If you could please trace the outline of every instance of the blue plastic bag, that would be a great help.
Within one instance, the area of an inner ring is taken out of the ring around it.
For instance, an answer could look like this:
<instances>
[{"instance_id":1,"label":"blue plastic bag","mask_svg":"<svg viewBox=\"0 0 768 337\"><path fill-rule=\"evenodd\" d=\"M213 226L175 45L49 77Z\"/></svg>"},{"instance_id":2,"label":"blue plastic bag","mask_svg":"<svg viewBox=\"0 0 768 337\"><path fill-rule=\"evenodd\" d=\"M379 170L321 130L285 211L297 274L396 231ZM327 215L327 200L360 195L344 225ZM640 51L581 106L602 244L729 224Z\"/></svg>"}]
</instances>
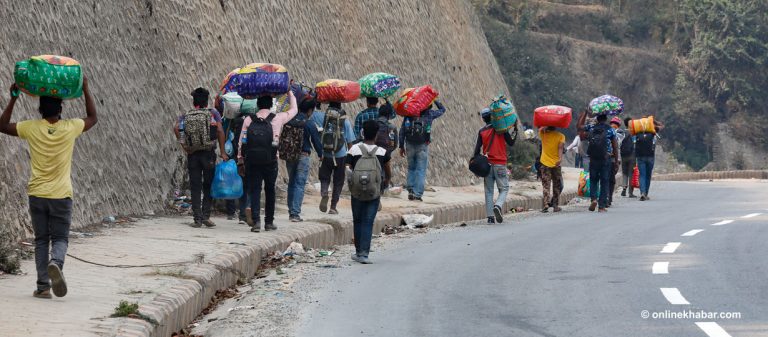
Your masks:
<instances>
[{"instance_id":1,"label":"blue plastic bag","mask_svg":"<svg viewBox=\"0 0 768 337\"><path fill-rule=\"evenodd\" d=\"M234 157L234 145L233 147L234 133L229 131L227 140L225 142L225 151L227 155L231 158Z\"/></svg>"},{"instance_id":2,"label":"blue plastic bag","mask_svg":"<svg viewBox=\"0 0 768 337\"><path fill-rule=\"evenodd\" d=\"M243 185L241 177L238 174L237 165L234 160L225 161L216 165L215 172L211 188L211 195L213 199L237 199L241 197L243 193Z\"/></svg>"}]
</instances>

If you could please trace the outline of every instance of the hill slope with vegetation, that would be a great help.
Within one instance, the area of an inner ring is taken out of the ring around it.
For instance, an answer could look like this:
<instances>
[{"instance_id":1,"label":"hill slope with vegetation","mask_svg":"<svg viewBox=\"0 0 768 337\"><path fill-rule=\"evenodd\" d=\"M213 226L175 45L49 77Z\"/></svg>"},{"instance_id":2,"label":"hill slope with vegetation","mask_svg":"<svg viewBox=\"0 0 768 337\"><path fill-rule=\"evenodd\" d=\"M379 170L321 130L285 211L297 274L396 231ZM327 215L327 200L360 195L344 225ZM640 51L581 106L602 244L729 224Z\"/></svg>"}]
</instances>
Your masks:
<instances>
[{"instance_id":1,"label":"hill slope with vegetation","mask_svg":"<svg viewBox=\"0 0 768 337\"><path fill-rule=\"evenodd\" d=\"M687 0L671 1L649 0L608 0L590 1L476 0L475 5L481 16L486 36L500 66L517 105L525 119L535 107L548 104L564 104L580 110L594 97L608 92L625 99L627 115L637 117L653 114L664 120L668 128L663 134L662 144L678 158L698 170L712 161L713 148L718 147L718 137L712 137L720 125L727 125L739 142L749 142L760 150L768 150L767 125L757 122L768 114L765 102L768 98L768 67L766 60L768 53L768 2L756 0Z\"/></svg>"}]
</instances>

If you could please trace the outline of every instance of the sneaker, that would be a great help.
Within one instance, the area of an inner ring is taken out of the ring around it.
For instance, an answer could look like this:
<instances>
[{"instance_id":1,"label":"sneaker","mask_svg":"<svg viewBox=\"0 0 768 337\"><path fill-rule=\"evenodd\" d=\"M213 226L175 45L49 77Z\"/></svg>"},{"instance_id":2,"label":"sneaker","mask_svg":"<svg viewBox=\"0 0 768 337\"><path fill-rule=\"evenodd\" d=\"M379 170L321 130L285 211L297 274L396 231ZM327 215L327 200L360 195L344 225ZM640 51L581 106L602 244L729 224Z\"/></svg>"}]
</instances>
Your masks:
<instances>
[{"instance_id":1,"label":"sneaker","mask_svg":"<svg viewBox=\"0 0 768 337\"><path fill-rule=\"evenodd\" d=\"M637 196L631 193L629 194L629 198L637 198Z\"/></svg>"},{"instance_id":2,"label":"sneaker","mask_svg":"<svg viewBox=\"0 0 768 337\"><path fill-rule=\"evenodd\" d=\"M235 220L235 216L233 215L228 215L227 218L227 220Z\"/></svg>"},{"instance_id":3,"label":"sneaker","mask_svg":"<svg viewBox=\"0 0 768 337\"><path fill-rule=\"evenodd\" d=\"M294 222L300 222L304 220L298 215L290 215L289 217L289 221Z\"/></svg>"},{"instance_id":4,"label":"sneaker","mask_svg":"<svg viewBox=\"0 0 768 337\"><path fill-rule=\"evenodd\" d=\"M553 212L561 212L562 210L563 209L558 206L555 206L553 210Z\"/></svg>"},{"instance_id":5,"label":"sneaker","mask_svg":"<svg viewBox=\"0 0 768 337\"><path fill-rule=\"evenodd\" d=\"M58 297L64 297L67 293L67 287L65 279L63 273L58 265L52 262L48 264L47 271L51 281L53 293Z\"/></svg>"},{"instance_id":6,"label":"sneaker","mask_svg":"<svg viewBox=\"0 0 768 337\"><path fill-rule=\"evenodd\" d=\"M621 193L622 198L623 197L626 197L627 190L628 189L624 188Z\"/></svg>"},{"instance_id":7,"label":"sneaker","mask_svg":"<svg viewBox=\"0 0 768 337\"><path fill-rule=\"evenodd\" d=\"M45 289L47 290L37 290L33 291L33 297L45 299L51 299L52 297L51 293L49 289Z\"/></svg>"},{"instance_id":8,"label":"sneaker","mask_svg":"<svg viewBox=\"0 0 768 337\"><path fill-rule=\"evenodd\" d=\"M598 211L598 213L604 213L609 211L605 208L600 208Z\"/></svg>"},{"instance_id":9,"label":"sneaker","mask_svg":"<svg viewBox=\"0 0 768 337\"><path fill-rule=\"evenodd\" d=\"M327 214L332 215L337 215L338 213L338 211L334 208L330 208L332 209L328 210Z\"/></svg>"},{"instance_id":10,"label":"sneaker","mask_svg":"<svg viewBox=\"0 0 768 337\"><path fill-rule=\"evenodd\" d=\"M214 227L217 225L209 219L207 219L203 221L202 224L209 228Z\"/></svg>"},{"instance_id":11,"label":"sneaker","mask_svg":"<svg viewBox=\"0 0 768 337\"><path fill-rule=\"evenodd\" d=\"M414 195L413 201L422 202L423 202L423 201L422 197L415 197Z\"/></svg>"},{"instance_id":12,"label":"sneaker","mask_svg":"<svg viewBox=\"0 0 768 337\"><path fill-rule=\"evenodd\" d=\"M265 226L265 231L268 231L277 230L277 226L272 223L266 223Z\"/></svg>"},{"instance_id":13,"label":"sneaker","mask_svg":"<svg viewBox=\"0 0 768 337\"><path fill-rule=\"evenodd\" d=\"M244 218L239 218L238 224L243 225L247 224L246 219Z\"/></svg>"},{"instance_id":14,"label":"sneaker","mask_svg":"<svg viewBox=\"0 0 768 337\"><path fill-rule=\"evenodd\" d=\"M648 201L652 199L647 195L645 195L645 197L646 201Z\"/></svg>"},{"instance_id":15,"label":"sneaker","mask_svg":"<svg viewBox=\"0 0 768 337\"><path fill-rule=\"evenodd\" d=\"M247 224L252 227L253 227L254 223L252 215L252 209L250 208L246 208L245 211L245 218L246 224Z\"/></svg>"},{"instance_id":16,"label":"sneaker","mask_svg":"<svg viewBox=\"0 0 768 337\"><path fill-rule=\"evenodd\" d=\"M541 211L541 213L548 213L549 209L548 211L548 208L543 208Z\"/></svg>"},{"instance_id":17,"label":"sneaker","mask_svg":"<svg viewBox=\"0 0 768 337\"><path fill-rule=\"evenodd\" d=\"M589 207L589 211L594 212L597 207L598 203L596 200L592 200L594 201L591 201L591 203Z\"/></svg>"},{"instance_id":18,"label":"sneaker","mask_svg":"<svg viewBox=\"0 0 768 337\"><path fill-rule=\"evenodd\" d=\"M355 253L354 252L351 256L351 259L356 262L360 262L360 257Z\"/></svg>"},{"instance_id":19,"label":"sneaker","mask_svg":"<svg viewBox=\"0 0 768 337\"><path fill-rule=\"evenodd\" d=\"M495 220L493 216L489 217L487 219L487 224L495 224Z\"/></svg>"},{"instance_id":20,"label":"sneaker","mask_svg":"<svg viewBox=\"0 0 768 337\"><path fill-rule=\"evenodd\" d=\"M609 208L613 205L611 204L613 203L609 202L607 203L605 208Z\"/></svg>"},{"instance_id":21,"label":"sneaker","mask_svg":"<svg viewBox=\"0 0 768 337\"><path fill-rule=\"evenodd\" d=\"M202 227L203 222L199 220L195 220L194 222L189 225L190 227L194 228L198 228Z\"/></svg>"},{"instance_id":22,"label":"sneaker","mask_svg":"<svg viewBox=\"0 0 768 337\"><path fill-rule=\"evenodd\" d=\"M251 226L250 231L253 232L257 233L260 232L260 226L261 228L260 222L256 222L252 225L254 226Z\"/></svg>"},{"instance_id":23,"label":"sneaker","mask_svg":"<svg viewBox=\"0 0 768 337\"><path fill-rule=\"evenodd\" d=\"M373 263L368 257L362 256L360 257L359 257L357 262L361 263L362 264L371 264Z\"/></svg>"},{"instance_id":24,"label":"sneaker","mask_svg":"<svg viewBox=\"0 0 768 337\"><path fill-rule=\"evenodd\" d=\"M641 196L639 200L641 201L645 201L647 200L646 196L642 195Z\"/></svg>"},{"instance_id":25,"label":"sneaker","mask_svg":"<svg viewBox=\"0 0 768 337\"><path fill-rule=\"evenodd\" d=\"M328 211L328 207L329 197L327 196L322 196L319 207L320 211L324 213Z\"/></svg>"},{"instance_id":26,"label":"sneaker","mask_svg":"<svg viewBox=\"0 0 768 337\"><path fill-rule=\"evenodd\" d=\"M493 209L496 222L499 223L503 223L503 221L502 210L500 206L496 205L495 205Z\"/></svg>"},{"instance_id":27,"label":"sneaker","mask_svg":"<svg viewBox=\"0 0 768 337\"><path fill-rule=\"evenodd\" d=\"M408 194L408 199L409 201L413 201L415 198L415 196L411 193Z\"/></svg>"}]
</instances>

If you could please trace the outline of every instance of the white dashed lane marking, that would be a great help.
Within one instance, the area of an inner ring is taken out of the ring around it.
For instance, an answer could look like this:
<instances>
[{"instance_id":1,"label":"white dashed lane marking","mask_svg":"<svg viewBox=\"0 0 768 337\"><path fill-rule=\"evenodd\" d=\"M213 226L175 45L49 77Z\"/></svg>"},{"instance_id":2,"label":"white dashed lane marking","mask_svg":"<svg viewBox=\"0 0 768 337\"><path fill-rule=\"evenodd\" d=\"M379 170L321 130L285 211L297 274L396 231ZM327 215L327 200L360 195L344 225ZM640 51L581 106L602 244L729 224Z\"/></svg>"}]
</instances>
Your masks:
<instances>
[{"instance_id":1,"label":"white dashed lane marking","mask_svg":"<svg viewBox=\"0 0 768 337\"><path fill-rule=\"evenodd\" d=\"M690 303L685 299L677 288L659 288L664 296L669 302L670 304L675 305L690 305Z\"/></svg>"},{"instance_id":2,"label":"white dashed lane marking","mask_svg":"<svg viewBox=\"0 0 768 337\"><path fill-rule=\"evenodd\" d=\"M681 242L668 242L660 252L661 253L665 253L670 254L675 252L681 244Z\"/></svg>"},{"instance_id":3,"label":"white dashed lane marking","mask_svg":"<svg viewBox=\"0 0 768 337\"><path fill-rule=\"evenodd\" d=\"M696 322L696 325L702 330L710 337L733 337L729 334L721 327L715 322Z\"/></svg>"},{"instance_id":4,"label":"white dashed lane marking","mask_svg":"<svg viewBox=\"0 0 768 337\"><path fill-rule=\"evenodd\" d=\"M669 272L668 273L669 262L655 262L652 267L652 273L655 274L668 274Z\"/></svg>"},{"instance_id":5,"label":"white dashed lane marking","mask_svg":"<svg viewBox=\"0 0 768 337\"><path fill-rule=\"evenodd\" d=\"M720 226L729 224L735 221L733 220L725 220L712 224L712 226Z\"/></svg>"},{"instance_id":6,"label":"white dashed lane marking","mask_svg":"<svg viewBox=\"0 0 768 337\"><path fill-rule=\"evenodd\" d=\"M705 231L702 229L696 229L686 232L680 236L687 237L693 236L699 233Z\"/></svg>"},{"instance_id":7,"label":"white dashed lane marking","mask_svg":"<svg viewBox=\"0 0 768 337\"><path fill-rule=\"evenodd\" d=\"M743 219L751 218L756 217L762 215L762 213L753 213L740 217Z\"/></svg>"}]
</instances>

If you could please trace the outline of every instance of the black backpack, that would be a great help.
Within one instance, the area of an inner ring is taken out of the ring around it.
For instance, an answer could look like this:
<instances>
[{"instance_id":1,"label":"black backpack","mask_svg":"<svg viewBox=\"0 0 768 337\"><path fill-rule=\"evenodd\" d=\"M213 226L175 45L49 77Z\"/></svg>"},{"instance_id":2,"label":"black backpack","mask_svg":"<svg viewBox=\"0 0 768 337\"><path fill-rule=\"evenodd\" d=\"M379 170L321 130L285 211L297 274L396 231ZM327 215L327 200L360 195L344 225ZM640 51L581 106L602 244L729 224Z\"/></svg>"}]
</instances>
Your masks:
<instances>
[{"instance_id":1,"label":"black backpack","mask_svg":"<svg viewBox=\"0 0 768 337\"><path fill-rule=\"evenodd\" d=\"M376 121L379 125L378 132L375 139L375 144L378 146L383 148L389 152L393 151L397 146L397 137L396 130L393 125L390 124L386 118L380 118Z\"/></svg>"},{"instance_id":2,"label":"black backpack","mask_svg":"<svg viewBox=\"0 0 768 337\"><path fill-rule=\"evenodd\" d=\"M345 131L346 111L329 107L325 114L321 132L321 141L323 149L326 153L337 153L346 143Z\"/></svg>"},{"instance_id":3,"label":"black backpack","mask_svg":"<svg viewBox=\"0 0 768 337\"><path fill-rule=\"evenodd\" d=\"M607 130L608 126L601 124L599 124L592 127L589 133L588 138L588 144L587 153L591 160L599 161L607 159L608 155L607 145L608 143L608 132Z\"/></svg>"},{"instance_id":4,"label":"black backpack","mask_svg":"<svg viewBox=\"0 0 768 337\"><path fill-rule=\"evenodd\" d=\"M637 157L651 157L655 155L655 146L654 142L655 134L649 133L641 133L636 135L636 140L635 149Z\"/></svg>"},{"instance_id":5,"label":"black backpack","mask_svg":"<svg viewBox=\"0 0 768 337\"><path fill-rule=\"evenodd\" d=\"M425 119L421 117L413 117L410 121L406 122L402 131L405 133L405 138L409 143L416 144L422 144L426 143L429 139L429 126Z\"/></svg>"},{"instance_id":6,"label":"black backpack","mask_svg":"<svg viewBox=\"0 0 768 337\"><path fill-rule=\"evenodd\" d=\"M635 148L633 137L629 135L627 135L623 140L620 146L620 153L623 158L629 158L634 156Z\"/></svg>"},{"instance_id":7,"label":"black backpack","mask_svg":"<svg viewBox=\"0 0 768 337\"><path fill-rule=\"evenodd\" d=\"M271 122L276 115L271 113L265 120L255 116L251 116L251 122L247 130L247 141L244 154L247 160L252 163L258 165L270 164L276 161L277 149L272 146L273 136L273 130Z\"/></svg>"}]
</instances>

